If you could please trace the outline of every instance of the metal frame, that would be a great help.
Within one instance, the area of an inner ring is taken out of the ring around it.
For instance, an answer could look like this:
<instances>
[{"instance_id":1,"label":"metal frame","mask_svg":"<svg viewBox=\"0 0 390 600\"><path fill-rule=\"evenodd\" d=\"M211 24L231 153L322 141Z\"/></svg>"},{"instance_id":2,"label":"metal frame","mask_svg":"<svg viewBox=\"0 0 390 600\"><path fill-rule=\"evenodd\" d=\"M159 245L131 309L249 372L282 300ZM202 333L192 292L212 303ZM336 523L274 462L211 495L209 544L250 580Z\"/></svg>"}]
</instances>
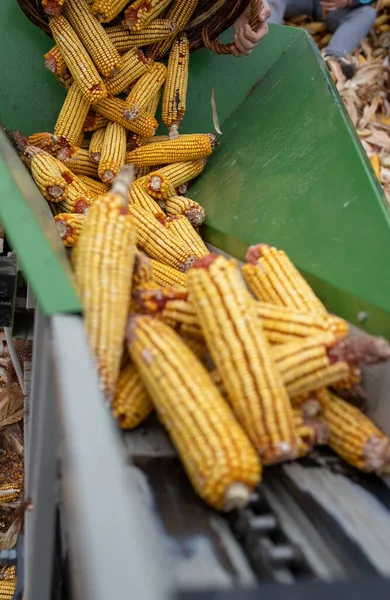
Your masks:
<instances>
[{"instance_id":1,"label":"metal frame","mask_svg":"<svg viewBox=\"0 0 390 600\"><path fill-rule=\"evenodd\" d=\"M25 572L24 589L27 600L51 600L56 507L57 503L57 457L61 438L61 458L64 507L71 562L73 597L85 600L106 600L130 595L138 600L166 600L169 596L169 584L154 524L143 506L122 454L119 436L100 390L96 373L85 334L81 316L57 315L47 319L36 309L32 388L29 421L26 433L26 469Z\"/></svg>"}]
</instances>

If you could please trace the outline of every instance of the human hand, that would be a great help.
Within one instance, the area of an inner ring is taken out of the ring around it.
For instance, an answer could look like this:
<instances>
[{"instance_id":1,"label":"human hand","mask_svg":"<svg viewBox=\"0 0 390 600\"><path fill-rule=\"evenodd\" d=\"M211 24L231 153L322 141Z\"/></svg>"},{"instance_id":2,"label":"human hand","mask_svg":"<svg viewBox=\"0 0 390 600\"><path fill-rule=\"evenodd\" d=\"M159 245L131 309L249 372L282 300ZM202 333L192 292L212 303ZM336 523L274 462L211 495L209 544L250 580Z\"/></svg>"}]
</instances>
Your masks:
<instances>
[{"instance_id":1,"label":"human hand","mask_svg":"<svg viewBox=\"0 0 390 600\"><path fill-rule=\"evenodd\" d=\"M347 8L349 4L349 0L324 0L320 3L324 9L329 12L342 9Z\"/></svg>"},{"instance_id":2,"label":"human hand","mask_svg":"<svg viewBox=\"0 0 390 600\"><path fill-rule=\"evenodd\" d=\"M259 16L259 21L261 24L257 32L253 31L249 23L251 12L251 8L250 4L241 16L236 21L234 24L234 29L235 33L234 38L234 43L231 52L236 57L250 54L252 50L268 32L268 27L267 20L271 14L269 6L266 0L263 0L263 7Z\"/></svg>"}]
</instances>

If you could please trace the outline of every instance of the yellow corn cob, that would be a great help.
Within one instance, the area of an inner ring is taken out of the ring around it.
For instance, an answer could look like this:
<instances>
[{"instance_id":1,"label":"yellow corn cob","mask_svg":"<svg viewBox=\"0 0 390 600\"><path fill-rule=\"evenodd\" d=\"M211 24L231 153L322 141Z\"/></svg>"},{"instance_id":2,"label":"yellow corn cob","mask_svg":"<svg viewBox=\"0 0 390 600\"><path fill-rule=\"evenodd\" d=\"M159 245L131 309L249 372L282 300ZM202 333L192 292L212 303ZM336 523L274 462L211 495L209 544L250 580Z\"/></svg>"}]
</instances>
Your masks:
<instances>
[{"instance_id":1,"label":"yellow corn cob","mask_svg":"<svg viewBox=\"0 0 390 600\"><path fill-rule=\"evenodd\" d=\"M90 131L94 131L101 128L106 126L110 120L91 109L87 115L84 125L84 131L88 132Z\"/></svg>"},{"instance_id":2,"label":"yellow corn cob","mask_svg":"<svg viewBox=\"0 0 390 600\"><path fill-rule=\"evenodd\" d=\"M137 250L135 257L133 272L132 285L132 289L145 284L152 281L153 276L152 271L151 260L143 253Z\"/></svg>"},{"instance_id":3,"label":"yellow corn cob","mask_svg":"<svg viewBox=\"0 0 390 600\"><path fill-rule=\"evenodd\" d=\"M67 197L68 185L73 179L72 173L54 157L42 150L36 149L36 152L31 161L31 173L35 182L39 188L44 197L52 202L59 202Z\"/></svg>"},{"instance_id":4,"label":"yellow corn cob","mask_svg":"<svg viewBox=\"0 0 390 600\"><path fill-rule=\"evenodd\" d=\"M42 5L46 14L49 16L51 16L55 17L60 15L61 14L63 5L65 0L42 0Z\"/></svg>"},{"instance_id":5,"label":"yellow corn cob","mask_svg":"<svg viewBox=\"0 0 390 600\"><path fill-rule=\"evenodd\" d=\"M129 197L130 204L138 206L142 208L146 211L153 215L161 212L161 208L153 198L144 190L143 186L138 183L136 180L132 185L130 192Z\"/></svg>"},{"instance_id":6,"label":"yellow corn cob","mask_svg":"<svg viewBox=\"0 0 390 600\"><path fill-rule=\"evenodd\" d=\"M78 179L85 184L87 188L89 188L94 195L103 195L109 191L110 187L109 185L99 181L94 180L87 176L83 175L78 175Z\"/></svg>"},{"instance_id":7,"label":"yellow corn cob","mask_svg":"<svg viewBox=\"0 0 390 600\"><path fill-rule=\"evenodd\" d=\"M83 214L86 213L96 197L96 194L77 177L75 176L73 180L68 187L67 197L59 203L60 212L66 212Z\"/></svg>"},{"instance_id":8,"label":"yellow corn cob","mask_svg":"<svg viewBox=\"0 0 390 600\"><path fill-rule=\"evenodd\" d=\"M160 90L153 97L147 105L146 110L147 113L152 115L154 118L156 115L157 111L161 98L162 93L160 88Z\"/></svg>"},{"instance_id":9,"label":"yellow corn cob","mask_svg":"<svg viewBox=\"0 0 390 600\"><path fill-rule=\"evenodd\" d=\"M185 216L181 215L182 216L175 216L167 218L165 224L168 229L179 239L189 247L191 251L197 258L201 258L210 254L210 253L203 241Z\"/></svg>"},{"instance_id":10,"label":"yellow corn cob","mask_svg":"<svg viewBox=\"0 0 390 600\"><path fill-rule=\"evenodd\" d=\"M129 121L123 117L125 106L125 102L119 98L110 97L96 104L95 108L100 114L117 123L126 129L135 133L141 136L150 136L154 134L158 126L156 119L150 115L144 113L136 119ZM128 152L126 156L130 156Z\"/></svg>"},{"instance_id":11,"label":"yellow corn cob","mask_svg":"<svg viewBox=\"0 0 390 600\"><path fill-rule=\"evenodd\" d=\"M142 178L140 181L144 187L147 193L153 197L159 200L166 200L171 197L175 195L175 189L169 179L155 171Z\"/></svg>"},{"instance_id":12,"label":"yellow corn cob","mask_svg":"<svg viewBox=\"0 0 390 600\"><path fill-rule=\"evenodd\" d=\"M284 252L263 244L250 247L247 254L247 264L243 266L243 272L248 283L259 300L293 308L305 312L318 312L326 315L327 311L324 306Z\"/></svg>"},{"instance_id":13,"label":"yellow corn cob","mask_svg":"<svg viewBox=\"0 0 390 600\"><path fill-rule=\"evenodd\" d=\"M85 98L93 104L106 97L107 93L103 82L96 68L84 47L68 21L63 16L59 16L50 20L50 28L54 38L58 46L75 81L79 86Z\"/></svg>"},{"instance_id":14,"label":"yellow corn cob","mask_svg":"<svg viewBox=\"0 0 390 600\"><path fill-rule=\"evenodd\" d=\"M302 354L303 359L307 351L322 349L321 350L326 354L328 348L334 344L335 340L334 335L328 332L323 332L299 340L284 344L278 345L272 347L272 352L274 359L282 362L287 361L287 362L291 359L295 360L296 356ZM263 322L261 315L258 311L258 303L256 303L256 312Z\"/></svg>"},{"instance_id":15,"label":"yellow corn cob","mask_svg":"<svg viewBox=\"0 0 390 600\"><path fill-rule=\"evenodd\" d=\"M14 566L9 566L11 567L6 567L5 569L1 571L1 579L4 581L8 581L12 580L16 578L16 567Z\"/></svg>"},{"instance_id":16,"label":"yellow corn cob","mask_svg":"<svg viewBox=\"0 0 390 600\"><path fill-rule=\"evenodd\" d=\"M177 24L177 30L179 31L183 30L189 21L198 4L198 0L173 0L173 2L164 16ZM168 38L151 46L150 46L148 54L150 57L158 59L163 57L170 49L175 38L175 36L173 35Z\"/></svg>"},{"instance_id":17,"label":"yellow corn cob","mask_svg":"<svg viewBox=\"0 0 390 600\"><path fill-rule=\"evenodd\" d=\"M60 213L55 216L54 219L56 222L58 231L61 238L65 247L73 247L77 242L81 232L83 225L85 214Z\"/></svg>"},{"instance_id":18,"label":"yellow corn cob","mask_svg":"<svg viewBox=\"0 0 390 600\"><path fill-rule=\"evenodd\" d=\"M169 139L170 139L168 135L155 135L157 136L147 137L140 139L137 147L147 145L151 143L159 143L163 141L169 141Z\"/></svg>"},{"instance_id":19,"label":"yellow corn cob","mask_svg":"<svg viewBox=\"0 0 390 600\"><path fill-rule=\"evenodd\" d=\"M109 22L115 18L125 7L128 4L129 0L93 0L91 8L92 12L95 16L100 22Z\"/></svg>"},{"instance_id":20,"label":"yellow corn cob","mask_svg":"<svg viewBox=\"0 0 390 600\"><path fill-rule=\"evenodd\" d=\"M102 26L91 12L86 0L67 0L64 6L64 15L69 21L75 32L93 60L96 67L103 77L107 78L116 74L122 65L122 60L117 50Z\"/></svg>"},{"instance_id":21,"label":"yellow corn cob","mask_svg":"<svg viewBox=\"0 0 390 600\"><path fill-rule=\"evenodd\" d=\"M0 503L2 504L12 502L17 499L22 489L14 484L10 483L2 483L0 486Z\"/></svg>"},{"instance_id":22,"label":"yellow corn cob","mask_svg":"<svg viewBox=\"0 0 390 600\"><path fill-rule=\"evenodd\" d=\"M198 340L203 340L203 333L199 323L198 317L194 310L193 305L187 300L171 300L166 303L161 314L162 320L173 328L181 335Z\"/></svg>"},{"instance_id":23,"label":"yellow corn cob","mask_svg":"<svg viewBox=\"0 0 390 600\"><path fill-rule=\"evenodd\" d=\"M172 140L155 144L150 144L137 148L126 155L126 162L135 165L133 166L156 165L167 164L182 161L199 159L207 156L211 154L213 147L217 142L216 137L212 134L194 134L190 136L185 136L185 139L179 137L177 140Z\"/></svg>"},{"instance_id":24,"label":"yellow corn cob","mask_svg":"<svg viewBox=\"0 0 390 600\"><path fill-rule=\"evenodd\" d=\"M123 53L135 47L139 48L145 46L161 41L171 36L177 31L177 24L167 19L156 19L140 32L132 32L120 25L107 28L106 31L114 45L117 49L119 53Z\"/></svg>"},{"instance_id":25,"label":"yellow corn cob","mask_svg":"<svg viewBox=\"0 0 390 600\"><path fill-rule=\"evenodd\" d=\"M128 430L136 427L153 411L153 405L146 389L136 367L131 362L123 368L120 373L117 381L114 399L112 403L112 410L122 429Z\"/></svg>"},{"instance_id":26,"label":"yellow corn cob","mask_svg":"<svg viewBox=\"0 0 390 600\"><path fill-rule=\"evenodd\" d=\"M65 139L49 133L45 132L41 132L34 134L30 135L27 140L29 145L30 145L43 150L54 156L64 147L69 152L69 143Z\"/></svg>"},{"instance_id":27,"label":"yellow corn cob","mask_svg":"<svg viewBox=\"0 0 390 600\"><path fill-rule=\"evenodd\" d=\"M94 131L91 137L90 144L88 150L91 160L97 164L99 164L100 159L101 155L101 151L105 134L106 129L105 127Z\"/></svg>"},{"instance_id":28,"label":"yellow corn cob","mask_svg":"<svg viewBox=\"0 0 390 600\"><path fill-rule=\"evenodd\" d=\"M299 441L295 431L292 410L289 398L254 309L254 303L250 298L235 262L216 255L211 255L198 261L187 275L187 284L208 348L226 389L235 414L265 463L270 464L295 457L298 451Z\"/></svg>"},{"instance_id":29,"label":"yellow corn cob","mask_svg":"<svg viewBox=\"0 0 390 600\"><path fill-rule=\"evenodd\" d=\"M181 271L186 271L193 263L195 258L191 250L162 225L157 218L139 206L134 205L130 205L128 209L130 213L137 225L138 231L138 246L151 257L171 266Z\"/></svg>"},{"instance_id":30,"label":"yellow corn cob","mask_svg":"<svg viewBox=\"0 0 390 600\"><path fill-rule=\"evenodd\" d=\"M322 387L332 386L334 384L347 378L349 373L348 363L342 362L337 363L323 367L302 377L297 379L291 383L287 384L287 390L289 395L292 399L307 395L312 392Z\"/></svg>"},{"instance_id":31,"label":"yellow corn cob","mask_svg":"<svg viewBox=\"0 0 390 600\"><path fill-rule=\"evenodd\" d=\"M186 100L188 81L189 53L189 42L185 33L181 33L174 42L171 49L168 62L167 76L164 88L162 106L162 119L164 123L169 129L169 134L171 139L176 139L178 136L178 128L186 110Z\"/></svg>"},{"instance_id":32,"label":"yellow corn cob","mask_svg":"<svg viewBox=\"0 0 390 600\"><path fill-rule=\"evenodd\" d=\"M45 67L53 73L57 77L65 74L68 69L67 65L61 52L57 45L50 49L44 56L45 62Z\"/></svg>"},{"instance_id":33,"label":"yellow corn cob","mask_svg":"<svg viewBox=\"0 0 390 600\"><path fill-rule=\"evenodd\" d=\"M166 201L166 212L168 216L177 216L184 215L193 227L199 227L204 221L206 214L204 209L196 202L188 198L182 196L172 195Z\"/></svg>"},{"instance_id":34,"label":"yellow corn cob","mask_svg":"<svg viewBox=\"0 0 390 600\"><path fill-rule=\"evenodd\" d=\"M180 162L169 164L154 172L169 180L175 189L177 188L201 174L206 164L206 159L202 158L197 160ZM187 136L180 135L178 139L186 139Z\"/></svg>"},{"instance_id":35,"label":"yellow corn cob","mask_svg":"<svg viewBox=\"0 0 390 600\"><path fill-rule=\"evenodd\" d=\"M340 398L332 394L327 389L321 389L316 395L321 404L323 418L330 428L331 434L329 442L329 446L348 463L361 470L367 472L388 473L390 469L390 440L377 428L375 424L358 409Z\"/></svg>"},{"instance_id":36,"label":"yellow corn cob","mask_svg":"<svg viewBox=\"0 0 390 600\"><path fill-rule=\"evenodd\" d=\"M130 85L140 77L146 73L147 73L153 63L150 59L146 59L142 51L137 48L133 48L123 55L122 60L123 62L122 67L116 75L105 81L107 92L109 96L114 96L122 92Z\"/></svg>"},{"instance_id":37,"label":"yellow corn cob","mask_svg":"<svg viewBox=\"0 0 390 600\"><path fill-rule=\"evenodd\" d=\"M133 169L128 167L123 169L114 182L111 191L95 201L85 218L82 230L77 243L76 252L72 254L77 288L83 304L85 324L91 347L96 360L103 388L108 399L112 400L119 371L123 347L125 326L129 301L137 231L133 221L126 212L127 192L133 176Z\"/></svg>"},{"instance_id":38,"label":"yellow corn cob","mask_svg":"<svg viewBox=\"0 0 390 600\"><path fill-rule=\"evenodd\" d=\"M81 175L85 175L89 177L97 177L98 166L95 162L91 160L88 150L83 149L79 148L75 148L75 151L68 157L63 158L64 164L69 167L74 174Z\"/></svg>"},{"instance_id":39,"label":"yellow corn cob","mask_svg":"<svg viewBox=\"0 0 390 600\"><path fill-rule=\"evenodd\" d=\"M136 168L136 178L139 179L144 177L150 173L151 167L145 166L144 167L140 167Z\"/></svg>"},{"instance_id":40,"label":"yellow corn cob","mask_svg":"<svg viewBox=\"0 0 390 600\"><path fill-rule=\"evenodd\" d=\"M199 495L208 503L218 509L228 510L246 505L251 493L261 478L261 468L258 458L244 433L234 418L228 406L212 383L205 369L180 338L169 327L149 317L136 317L131 320L127 330L128 348L131 356L137 367L160 418L172 439L192 484Z\"/></svg>"},{"instance_id":41,"label":"yellow corn cob","mask_svg":"<svg viewBox=\"0 0 390 600\"><path fill-rule=\"evenodd\" d=\"M65 100L54 128L54 135L56 136L65 138L70 145L77 145L80 137L83 133L84 123L90 107L90 102L83 95L77 83L73 83L69 89Z\"/></svg>"},{"instance_id":42,"label":"yellow corn cob","mask_svg":"<svg viewBox=\"0 0 390 600\"><path fill-rule=\"evenodd\" d=\"M148 105L153 98L160 90L165 80L167 69L162 63L153 63L152 65L146 73L140 77L131 90L125 101L124 117L129 120L134 120L145 112Z\"/></svg>"},{"instance_id":43,"label":"yellow corn cob","mask_svg":"<svg viewBox=\"0 0 390 600\"><path fill-rule=\"evenodd\" d=\"M160 15L163 10L167 7L171 0L135 0L135 2L131 3L124 13L124 18L123 25L133 31L140 31Z\"/></svg>"},{"instance_id":44,"label":"yellow corn cob","mask_svg":"<svg viewBox=\"0 0 390 600\"><path fill-rule=\"evenodd\" d=\"M126 152L126 130L120 125L116 123L110 123L107 127L105 131L104 139L101 151L101 155L98 172L100 179L104 182L110 182L117 174L123 165Z\"/></svg>"},{"instance_id":45,"label":"yellow corn cob","mask_svg":"<svg viewBox=\"0 0 390 600\"><path fill-rule=\"evenodd\" d=\"M12 581L6 581L2 580L4 581L0 581L0 600L12 600L14 596L16 587L16 580Z\"/></svg>"},{"instance_id":46,"label":"yellow corn cob","mask_svg":"<svg viewBox=\"0 0 390 600\"><path fill-rule=\"evenodd\" d=\"M183 273L171 267L156 260L151 260L151 263L153 280L160 285L165 286L174 286L176 285L186 287L186 274Z\"/></svg>"}]
</instances>

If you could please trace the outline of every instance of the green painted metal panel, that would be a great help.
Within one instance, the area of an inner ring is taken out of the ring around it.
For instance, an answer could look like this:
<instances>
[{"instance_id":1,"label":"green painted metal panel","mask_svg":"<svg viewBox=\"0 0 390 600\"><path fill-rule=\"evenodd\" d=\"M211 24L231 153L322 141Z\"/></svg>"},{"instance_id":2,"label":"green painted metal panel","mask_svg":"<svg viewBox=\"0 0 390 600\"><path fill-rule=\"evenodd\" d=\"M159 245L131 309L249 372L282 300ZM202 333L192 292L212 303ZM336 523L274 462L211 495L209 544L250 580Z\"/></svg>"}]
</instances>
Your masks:
<instances>
[{"instance_id":1,"label":"green painted metal panel","mask_svg":"<svg viewBox=\"0 0 390 600\"><path fill-rule=\"evenodd\" d=\"M1 129L0 134L0 220L3 225L9 240L18 257L23 271L27 276L35 296L44 314L49 316L56 313L81 312L81 306L72 281L72 276L65 252L46 201L32 182L30 175L14 150L3 131Z\"/></svg>"}]
</instances>

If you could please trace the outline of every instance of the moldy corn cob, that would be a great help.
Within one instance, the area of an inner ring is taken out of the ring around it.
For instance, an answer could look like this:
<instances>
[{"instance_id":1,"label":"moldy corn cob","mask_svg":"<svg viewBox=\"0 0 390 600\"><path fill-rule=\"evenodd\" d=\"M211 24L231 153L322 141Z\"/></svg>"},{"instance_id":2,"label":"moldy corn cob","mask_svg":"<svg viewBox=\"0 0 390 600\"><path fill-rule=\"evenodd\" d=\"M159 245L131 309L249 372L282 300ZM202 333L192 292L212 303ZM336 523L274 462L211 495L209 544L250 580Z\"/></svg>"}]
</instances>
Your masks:
<instances>
[{"instance_id":1,"label":"moldy corn cob","mask_svg":"<svg viewBox=\"0 0 390 600\"><path fill-rule=\"evenodd\" d=\"M172 195L166 201L166 212L168 216L178 216L182 215L186 217L193 227L199 227L204 221L206 214L204 209L196 202L188 198L182 196Z\"/></svg>"},{"instance_id":2,"label":"moldy corn cob","mask_svg":"<svg viewBox=\"0 0 390 600\"><path fill-rule=\"evenodd\" d=\"M66 139L69 144L77 146L81 135L83 134L84 125L90 106L90 102L82 93L77 83L73 83L69 89L65 100L58 117L54 129L54 135Z\"/></svg>"},{"instance_id":3,"label":"moldy corn cob","mask_svg":"<svg viewBox=\"0 0 390 600\"><path fill-rule=\"evenodd\" d=\"M63 13L70 23L81 42L91 57L97 69L103 77L107 78L116 74L122 65L122 60L117 50L102 26L91 12L86 0L67 0L64 6Z\"/></svg>"},{"instance_id":4,"label":"moldy corn cob","mask_svg":"<svg viewBox=\"0 0 390 600\"><path fill-rule=\"evenodd\" d=\"M283 460L293 459L298 452L299 442L295 429L292 410L289 398L254 309L254 303L250 298L235 262L212 254L197 261L194 266L187 274L187 285L210 353L225 386L234 412L266 465Z\"/></svg>"},{"instance_id":5,"label":"moldy corn cob","mask_svg":"<svg viewBox=\"0 0 390 600\"><path fill-rule=\"evenodd\" d=\"M375 424L358 409L323 388L316 395L321 404L323 418L329 427L331 433L329 445L335 452L351 465L363 471L381 474L390 472L390 440L377 428Z\"/></svg>"},{"instance_id":6,"label":"moldy corn cob","mask_svg":"<svg viewBox=\"0 0 390 600\"><path fill-rule=\"evenodd\" d=\"M65 247L72 247L76 244L81 232L83 225L85 214L60 213L55 216L54 219L57 225L57 229Z\"/></svg>"},{"instance_id":7,"label":"moldy corn cob","mask_svg":"<svg viewBox=\"0 0 390 600\"><path fill-rule=\"evenodd\" d=\"M65 17L60 16L50 20L49 25L54 38L75 81L79 86L85 98L93 104L106 97L107 92L103 82L93 62L72 27Z\"/></svg>"},{"instance_id":8,"label":"moldy corn cob","mask_svg":"<svg viewBox=\"0 0 390 600\"><path fill-rule=\"evenodd\" d=\"M147 165L152 166L177 162L194 160L202 158L210 155L214 147L219 144L215 134L194 134L187 136L179 137L178 139L154 144L150 144L137 148L126 155L126 162L139 166L143 166Z\"/></svg>"},{"instance_id":9,"label":"moldy corn cob","mask_svg":"<svg viewBox=\"0 0 390 600\"><path fill-rule=\"evenodd\" d=\"M170 51L167 72L167 76L163 92L162 109L162 120L169 130L169 135L172 140L178 138L178 129L181 121L184 116L186 108L186 100L188 81L189 55L189 42L185 33L181 33L174 42Z\"/></svg>"},{"instance_id":10,"label":"moldy corn cob","mask_svg":"<svg viewBox=\"0 0 390 600\"><path fill-rule=\"evenodd\" d=\"M261 478L261 466L255 452L224 399L220 395L203 366L182 341L170 328L152 318L139 316L130 320L127 331L128 348L132 359L137 367L160 418L175 445L189 478L197 493L209 504L218 509L226 510L246 506L251 493Z\"/></svg>"},{"instance_id":11,"label":"moldy corn cob","mask_svg":"<svg viewBox=\"0 0 390 600\"><path fill-rule=\"evenodd\" d=\"M112 401L121 361L124 339L124 334L131 289L132 271L136 246L137 228L126 210L128 189L133 177L133 167L125 167L114 181L110 192L97 198L85 217L82 230L72 257L77 288L83 304L85 325L92 351L95 357L103 389L108 400Z\"/></svg>"},{"instance_id":12,"label":"moldy corn cob","mask_svg":"<svg viewBox=\"0 0 390 600\"><path fill-rule=\"evenodd\" d=\"M107 125L101 150L101 154L98 171L99 176L102 181L106 183L111 181L117 174L123 165L126 152L126 130L119 124L112 122Z\"/></svg>"}]
</instances>

